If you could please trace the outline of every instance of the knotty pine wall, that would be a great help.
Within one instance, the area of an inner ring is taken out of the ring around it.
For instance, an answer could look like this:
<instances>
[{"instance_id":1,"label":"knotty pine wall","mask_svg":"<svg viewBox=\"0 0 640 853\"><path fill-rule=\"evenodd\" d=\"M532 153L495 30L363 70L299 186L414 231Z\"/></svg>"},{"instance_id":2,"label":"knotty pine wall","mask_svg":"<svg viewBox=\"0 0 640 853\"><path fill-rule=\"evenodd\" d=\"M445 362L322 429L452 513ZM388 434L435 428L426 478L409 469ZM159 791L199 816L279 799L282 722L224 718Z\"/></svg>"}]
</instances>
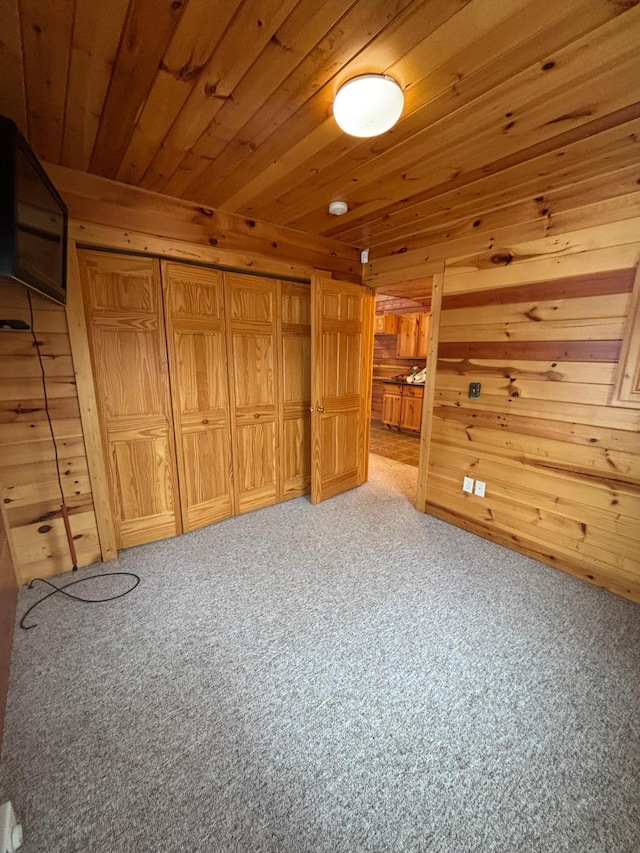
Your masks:
<instances>
[{"instance_id":1,"label":"knotty pine wall","mask_svg":"<svg viewBox=\"0 0 640 853\"><path fill-rule=\"evenodd\" d=\"M434 406L423 436L417 505L431 514L640 602L640 409L612 406L613 386L631 299L631 290L640 255L640 219L634 217L524 242L496 242L488 251L478 237L478 253L446 258L435 272L430 352L438 356L429 360L425 411ZM487 482L485 499L461 492L465 475ZM468 383L482 382L481 399L468 400ZM415 276L416 270L403 267L404 261L396 258L398 278ZM386 258L384 274L392 275L390 258ZM524 224L521 232L525 240L530 225Z\"/></svg>"},{"instance_id":2,"label":"knotty pine wall","mask_svg":"<svg viewBox=\"0 0 640 853\"><path fill-rule=\"evenodd\" d=\"M53 446L46 417L40 368L31 332L0 329L0 477L2 496L14 549L18 582L24 583L35 577L52 575L71 568L72 564L60 509L61 499L57 480ZM68 507L79 565L88 565L101 557L90 484L65 309L33 292L34 326L43 357L50 411L60 459L62 485ZM26 289L19 285L0 281L0 319L16 319L31 324Z\"/></svg>"},{"instance_id":3,"label":"knotty pine wall","mask_svg":"<svg viewBox=\"0 0 640 853\"><path fill-rule=\"evenodd\" d=\"M574 572L632 597L640 597L640 412L609 405L635 274L634 269L494 287L490 271L473 277L472 289L459 290L461 277L445 277L439 339L427 500L427 508L442 517L518 545L524 551L570 567ZM462 477L466 475L487 482L485 499L462 493ZM480 400L468 399L468 385L472 380L483 383Z\"/></svg>"}]
</instances>

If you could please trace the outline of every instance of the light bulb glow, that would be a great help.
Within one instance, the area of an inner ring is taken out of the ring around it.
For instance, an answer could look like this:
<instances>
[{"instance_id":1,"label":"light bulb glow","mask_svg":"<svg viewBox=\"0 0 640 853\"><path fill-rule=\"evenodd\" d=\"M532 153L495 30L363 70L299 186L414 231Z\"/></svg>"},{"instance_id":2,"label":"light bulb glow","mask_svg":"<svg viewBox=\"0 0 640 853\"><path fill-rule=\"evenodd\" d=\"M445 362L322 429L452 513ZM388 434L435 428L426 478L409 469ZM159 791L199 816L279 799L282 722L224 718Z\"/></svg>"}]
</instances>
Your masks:
<instances>
[{"instance_id":1,"label":"light bulb glow","mask_svg":"<svg viewBox=\"0 0 640 853\"><path fill-rule=\"evenodd\" d=\"M334 101L333 110L335 119L340 128L350 135L358 137L367 137L376 136L390 129L399 120L404 104L404 98L402 90L397 82L390 77L378 74L366 74L351 79L339 89Z\"/></svg>"}]
</instances>

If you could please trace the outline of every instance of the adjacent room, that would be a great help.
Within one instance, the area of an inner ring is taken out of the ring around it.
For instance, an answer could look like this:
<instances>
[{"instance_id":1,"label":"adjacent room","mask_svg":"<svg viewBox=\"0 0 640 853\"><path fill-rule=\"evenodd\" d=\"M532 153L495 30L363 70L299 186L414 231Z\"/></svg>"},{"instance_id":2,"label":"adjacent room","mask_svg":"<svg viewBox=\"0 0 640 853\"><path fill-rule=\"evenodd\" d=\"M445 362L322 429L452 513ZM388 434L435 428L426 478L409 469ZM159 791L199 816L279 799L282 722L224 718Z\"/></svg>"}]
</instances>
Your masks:
<instances>
[{"instance_id":1,"label":"adjacent room","mask_svg":"<svg viewBox=\"0 0 640 853\"><path fill-rule=\"evenodd\" d=\"M640 345L640 4L634 0L279 0L59 0L1 0L0 66L0 852L395 851L442 853L637 853L640 846Z\"/></svg>"}]
</instances>

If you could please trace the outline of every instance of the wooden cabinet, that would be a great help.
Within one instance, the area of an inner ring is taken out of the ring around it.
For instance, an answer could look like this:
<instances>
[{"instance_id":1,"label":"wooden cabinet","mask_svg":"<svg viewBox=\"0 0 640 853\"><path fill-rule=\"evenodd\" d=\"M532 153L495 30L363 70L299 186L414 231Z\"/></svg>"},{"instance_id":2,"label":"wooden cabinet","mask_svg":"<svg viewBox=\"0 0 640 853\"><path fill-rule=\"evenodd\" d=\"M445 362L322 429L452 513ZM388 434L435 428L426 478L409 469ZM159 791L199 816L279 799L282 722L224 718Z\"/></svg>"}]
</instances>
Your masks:
<instances>
[{"instance_id":1,"label":"wooden cabinet","mask_svg":"<svg viewBox=\"0 0 640 853\"><path fill-rule=\"evenodd\" d=\"M307 285L159 260L93 251L79 251L85 305L118 548L163 538L309 491L311 479L310 405L311 401L310 289Z\"/></svg>"},{"instance_id":2,"label":"wooden cabinet","mask_svg":"<svg viewBox=\"0 0 640 853\"><path fill-rule=\"evenodd\" d=\"M374 334L396 334L398 330L398 315L392 314L377 314L374 318Z\"/></svg>"},{"instance_id":3,"label":"wooden cabinet","mask_svg":"<svg viewBox=\"0 0 640 853\"><path fill-rule=\"evenodd\" d=\"M421 430L423 395L424 390L422 386L404 385L387 385L384 390L382 414L382 420L386 425L417 432Z\"/></svg>"},{"instance_id":4,"label":"wooden cabinet","mask_svg":"<svg viewBox=\"0 0 640 853\"><path fill-rule=\"evenodd\" d=\"M430 314L410 313L398 316L398 331L397 358L427 358Z\"/></svg>"},{"instance_id":5,"label":"wooden cabinet","mask_svg":"<svg viewBox=\"0 0 640 853\"><path fill-rule=\"evenodd\" d=\"M400 427L403 429L420 432L421 428L423 397L423 388L416 386L407 386L402 389L402 402L400 422Z\"/></svg>"},{"instance_id":6,"label":"wooden cabinet","mask_svg":"<svg viewBox=\"0 0 640 853\"><path fill-rule=\"evenodd\" d=\"M384 388L382 411L382 420L385 425L399 427L401 422L402 398L402 386L388 386Z\"/></svg>"},{"instance_id":7,"label":"wooden cabinet","mask_svg":"<svg viewBox=\"0 0 640 853\"><path fill-rule=\"evenodd\" d=\"M418 331L416 351L416 357L426 359L428 354L429 333L430 323L430 315L426 314L420 314L418 317Z\"/></svg>"}]
</instances>

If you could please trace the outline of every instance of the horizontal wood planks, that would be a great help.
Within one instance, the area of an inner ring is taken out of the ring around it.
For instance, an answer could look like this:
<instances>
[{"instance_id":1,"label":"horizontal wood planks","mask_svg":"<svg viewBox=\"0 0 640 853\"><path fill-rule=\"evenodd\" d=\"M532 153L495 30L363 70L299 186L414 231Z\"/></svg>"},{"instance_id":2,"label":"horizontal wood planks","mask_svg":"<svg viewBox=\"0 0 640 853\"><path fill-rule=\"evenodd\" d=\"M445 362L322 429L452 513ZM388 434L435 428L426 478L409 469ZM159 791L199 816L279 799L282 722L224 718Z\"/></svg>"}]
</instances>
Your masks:
<instances>
[{"instance_id":1,"label":"horizontal wood planks","mask_svg":"<svg viewBox=\"0 0 640 853\"><path fill-rule=\"evenodd\" d=\"M470 270L469 265L449 263L444 280L426 488L426 511L636 600L640 600L640 409L616 408L611 404L621 341L629 309L635 269L600 271L597 250L584 253L574 267L579 275L556 277L545 274L549 260L544 255L516 267L503 287L491 269ZM486 482L485 498L462 493L462 480L466 475ZM481 398L468 399L469 382L481 382Z\"/></svg>"},{"instance_id":2,"label":"horizontal wood planks","mask_svg":"<svg viewBox=\"0 0 640 853\"><path fill-rule=\"evenodd\" d=\"M92 242L90 225L102 226L118 232L120 243L113 248L127 248L121 244L126 235L147 235L147 240L129 246L130 250L163 252L145 248L150 238L192 245L191 260L208 260L197 253L199 249L216 259L209 262L232 267L252 268L258 271L309 278L314 267L322 267L341 277L357 282L361 280L362 266L356 249L337 240L306 234L287 228L216 210L58 166L47 165L48 172L69 207L70 216L83 226L85 237L80 230L73 234L81 242Z\"/></svg>"},{"instance_id":3,"label":"horizontal wood planks","mask_svg":"<svg viewBox=\"0 0 640 853\"><path fill-rule=\"evenodd\" d=\"M56 574L70 569L72 565L60 510L61 499L56 472L54 450L45 411L40 368L30 331L0 330L0 480L3 485L2 496L15 554L16 572L19 582L24 583L35 577ZM68 333L65 309L33 293L34 327L43 357L50 411L60 459L62 485L69 513L79 565L87 565L100 559L100 551ZM26 288L18 285L0 281L0 316L30 322Z\"/></svg>"}]
</instances>

